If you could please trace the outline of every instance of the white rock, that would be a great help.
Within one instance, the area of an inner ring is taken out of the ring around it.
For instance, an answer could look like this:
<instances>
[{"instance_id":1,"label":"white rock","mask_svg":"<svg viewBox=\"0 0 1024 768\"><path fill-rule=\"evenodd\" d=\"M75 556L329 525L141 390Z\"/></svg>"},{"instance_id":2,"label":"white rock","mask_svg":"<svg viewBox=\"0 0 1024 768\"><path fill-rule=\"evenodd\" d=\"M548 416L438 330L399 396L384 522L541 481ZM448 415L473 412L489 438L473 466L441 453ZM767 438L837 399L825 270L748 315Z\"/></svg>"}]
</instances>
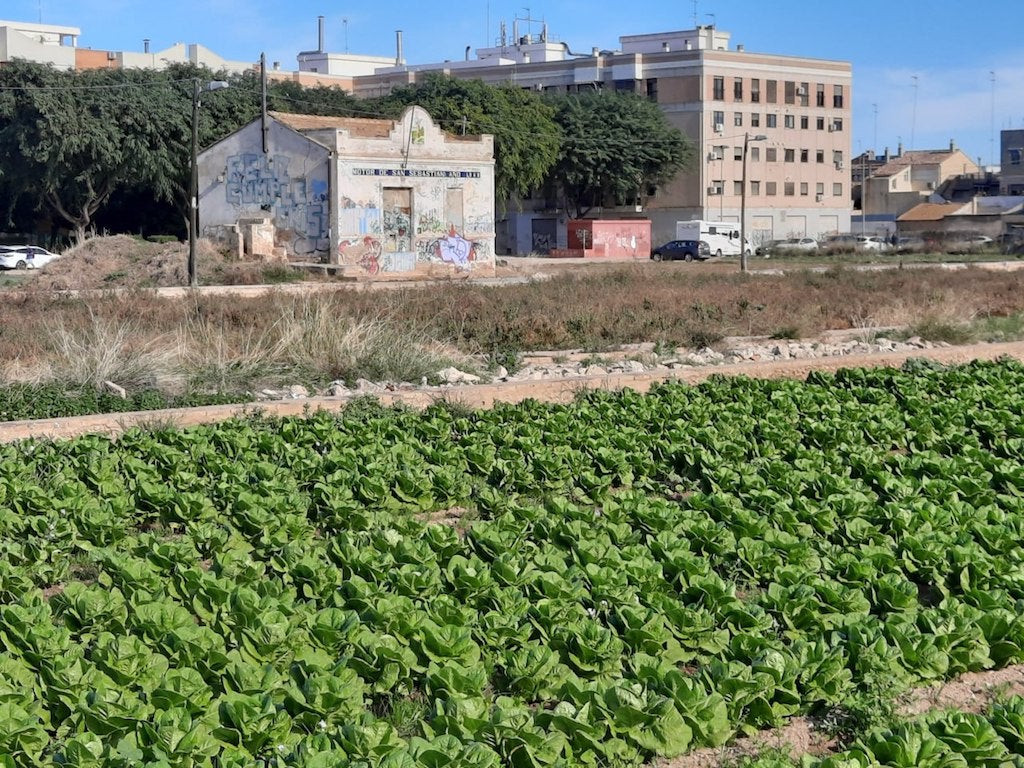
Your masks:
<instances>
[{"instance_id":1,"label":"white rock","mask_svg":"<svg viewBox=\"0 0 1024 768\"><path fill-rule=\"evenodd\" d=\"M125 388L111 381L108 380L103 382L103 387L108 391L122 399L127 399L127 394Z\"/></svg>"},{"instance_id":2,"label":"white rock","mask_svg":"<svg viewBox=\"0 0 1024 768\"><path fill-rule=\"evenodd\" d=\"M338 397L348 395L350 391L343 381L335 381L329 385L326 391L329 396Z\"/></svg>"},{"instance_id":3,"label":"white rock","mask_svg":"<svg viewBox=\"0 0 1024 768\"><path fill-rule=\"evenodd\" d=\"M494 375L496 379L500 380L504 380L509 377L509 373L506 367L502 366L498 366L497 370L496 370Z\"/></svg>"},{"instance_id":4,"label":"white rock","mask_svg":"<svg viewBox=\"0 0 1024 768\"><path fill-rule=\"evenodd\" d=\"M304 385L293 384L288 389L288 396L295 399L309 398L309 391Z\"/></svg>"}]
</instances>

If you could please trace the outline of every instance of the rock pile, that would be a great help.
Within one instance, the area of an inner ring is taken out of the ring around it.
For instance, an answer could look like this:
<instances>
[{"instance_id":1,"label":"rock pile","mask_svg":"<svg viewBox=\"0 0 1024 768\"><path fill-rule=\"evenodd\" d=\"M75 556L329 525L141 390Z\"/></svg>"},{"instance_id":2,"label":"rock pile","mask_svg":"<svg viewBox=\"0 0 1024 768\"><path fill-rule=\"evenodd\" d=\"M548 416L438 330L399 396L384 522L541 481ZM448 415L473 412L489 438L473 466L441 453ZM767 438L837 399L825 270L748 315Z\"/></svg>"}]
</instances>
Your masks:
<instances>
[{"instance_id":1,"label":"rock pile","mask_svg":"<svg viewBox=\"0 0 1024 768\"><path fill-rule=\"evenodd\" d=\"M437 372L431 382L425 377L417 384L406 382L374 382L359 378L351 388L342 381L336 381L314 395L336 397L358 395L373 395L388 391L398 391L425 388L435 384L445 388L469 385L487 381L502 382L517 382L628 374L654 373L688 367L835 357L893 352L911 354L917 351L950 346L947 342L931 342L914 337L901 342L878 336L870 341L861 339L830 341L746 340L727 346L721 351L708 348L693 350L678 349L667 354L641 350L633 354L618 352L605 355L555 354L535 360L526 359L524 366L512 374L504 366L492 371L464 371L454 367L447 367ZM291 399L309 396L303 387L295 385L281 390L263 390L260 396L264 399Z\"/></svg>"}]
</instances>

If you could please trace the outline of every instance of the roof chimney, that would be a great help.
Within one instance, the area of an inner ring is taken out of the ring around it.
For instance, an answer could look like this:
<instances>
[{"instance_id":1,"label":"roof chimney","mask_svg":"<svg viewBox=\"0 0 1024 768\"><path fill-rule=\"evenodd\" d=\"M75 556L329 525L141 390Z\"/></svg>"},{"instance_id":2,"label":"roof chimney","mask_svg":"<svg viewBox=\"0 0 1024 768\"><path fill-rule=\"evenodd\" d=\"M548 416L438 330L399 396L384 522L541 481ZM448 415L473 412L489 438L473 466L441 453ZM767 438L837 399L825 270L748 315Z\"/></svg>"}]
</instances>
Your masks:
<instances>
[{"instance_id":1,"label":"roof chimney","mask_svg":"<svg viewBox=\"0 0 1024 768\"><path fill-rule=\"evenodd\" d=\"M593 46L595 47L592 47L592 56L597 57L599 54L600 50L597 46Z\"/></svg>"},{"instance_id":2,"label":"roof chimney","mask_svg":"<svg viewBox=\"0 0 1024 768\"><path fill-rule=\"evenodd\" d=\"M471 45L467 45L465 48L465 61L469 61L470 57Z\"/></svg>"},{"instance_id":3,"label":"roof chimney","mask_svg":"<svg viewBox=\"0 0 1024 768\"><path fill-rule=\"evenodd\" d=\"M743 44L739 44L735 47L738 52L742 52L745 50L745 46Z\"/></svg>"},{"instance_id":4,"label":"roof chimney","mask_svg":"<svg viewBox=\"0 0 1024 768\"><path fill-rule=\"evenodd\" d=\"M396 66L401 66L404 64L403 49L403 43L402 30L396 30Z\"/></svg>"},{"instance_id":5,"label":"roof chimney","mask_svg":"<svg viewBox=\"0 0 1024 768\"><path fill-rule=\"evenodd\" d=\"M899 143L898 141L897 153L896 157L902 157L903 153L903 144L901 140Z\"/></svg>"},{"instance_id":6,"label":"roof chimney","mask_svg":"<svg viewBox=\"0 0 1024 768\"><path fill-rule=\"evenodd\" d=\"M957 148L955 141L951 137L949 144L949 150L950 152L954 152L958 149Z\"/></svg>"},{"instance_id":7,"label":"roof chimney","mask_svg":"<svg viewBox=\"0 0 1024 768\"><path fill-rule=\"evenodd\" d=\"M144 53L150 53L150 40L151 39L147 38L143 40L143 49Z\"/></svg>"},{"instance_id":8,"label":"roof chimney","mask_svg":"<svg viewBox=\"0 0 1024 768\"><path fill-rule=\"evenodd\" d=\"M318 18L318 44L317 53L324 53L324 43L325 17L321 14Z\"/></svg>"}]
</instances>

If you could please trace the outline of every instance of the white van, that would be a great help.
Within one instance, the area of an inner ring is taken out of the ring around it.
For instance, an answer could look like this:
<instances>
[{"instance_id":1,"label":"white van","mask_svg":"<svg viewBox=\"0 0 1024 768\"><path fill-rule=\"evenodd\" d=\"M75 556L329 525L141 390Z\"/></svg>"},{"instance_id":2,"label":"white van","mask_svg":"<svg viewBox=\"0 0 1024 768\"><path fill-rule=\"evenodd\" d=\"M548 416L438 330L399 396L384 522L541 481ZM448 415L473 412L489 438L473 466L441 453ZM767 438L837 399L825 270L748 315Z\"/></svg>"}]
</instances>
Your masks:
<instances>
[{"instance_id":1,"label":"white van","mask_svg":"<svg viewBox=\"0 0 1024 768\"><path fill-rule=\"evenodd\" d=\"M692 220L688 221L678 221L676 225L676 239L702 240L707 243L712 256L735 256L741 254L739 224L735 222L718 222L702 220ZM748 255L754 253L748 236L746 240L745 250Z\"/></svg>"}]
</instances>

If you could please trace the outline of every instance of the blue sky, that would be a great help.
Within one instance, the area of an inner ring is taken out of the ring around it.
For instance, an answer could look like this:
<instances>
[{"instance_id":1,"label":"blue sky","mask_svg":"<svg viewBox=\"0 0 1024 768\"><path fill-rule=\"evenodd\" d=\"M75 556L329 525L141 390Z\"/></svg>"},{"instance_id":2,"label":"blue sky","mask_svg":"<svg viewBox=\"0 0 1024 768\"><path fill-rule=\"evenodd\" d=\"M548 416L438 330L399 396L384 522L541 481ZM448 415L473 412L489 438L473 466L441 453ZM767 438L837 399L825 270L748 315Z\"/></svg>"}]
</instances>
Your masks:
<instances>
[{"instance_id":1,"label":"blue sky","mask_svg":"<svg viewBox=\"0 0 1024 768\"><path fill-rule=\"evenodd\" d=\"M573 51L618 47L618 35L692 28L695 20L732 33L732 44L743 44L748 51L848 60L854 67L853 151L890 148L941 148L953 140L974 159L998 162L999 129L1024 127L1024 17L1019 0L977 0L973 4L951 0L859 0L638 0L612 3L599 0L518 0L525 5L499 0L385 0L353 2L290 0L2 0L1 18L76 26L82 29L81 47L141 51L146 37L156 51L178 42L199 43L232 60L256 61L262 52L286 69L294 69L296 53L317 47L317 16L325 15L325 46L328 50L385 56L394 55L396 29L403 29L405 59L413 64L464 58L465 46L482 47L497 38L500 21L527 17L547 21L551 38L566 42Z\"/></svg>"}]
</instances>

